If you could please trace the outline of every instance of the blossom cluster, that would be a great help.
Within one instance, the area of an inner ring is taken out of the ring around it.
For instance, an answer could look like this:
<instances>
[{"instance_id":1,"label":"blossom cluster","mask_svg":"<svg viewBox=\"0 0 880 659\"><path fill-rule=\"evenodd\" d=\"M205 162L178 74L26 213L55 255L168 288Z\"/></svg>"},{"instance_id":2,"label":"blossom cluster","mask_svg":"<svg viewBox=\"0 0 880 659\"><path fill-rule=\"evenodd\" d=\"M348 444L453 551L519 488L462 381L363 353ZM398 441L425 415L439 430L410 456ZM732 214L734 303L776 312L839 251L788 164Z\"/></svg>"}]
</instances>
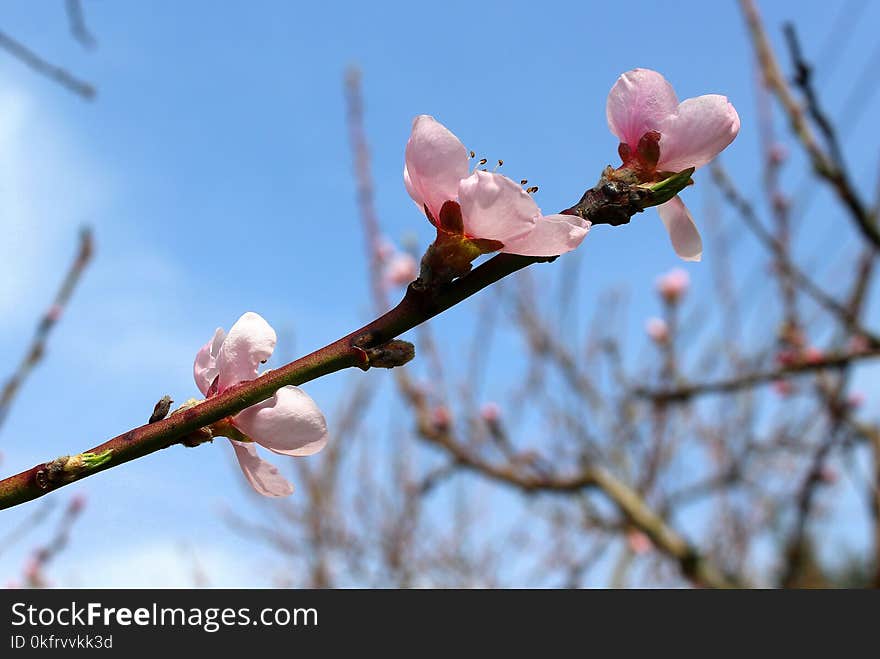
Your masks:
<instances>
[{"instance_id":1,"label":"blossom cluster","mask_svg":"<svg viewBox=\"0 0 880 659\"><path fill-rule=\"evenodd\" d=\"M543 214L532 194L537 190L483 167L484 159L471 166L474 154L447 128L430 115L416 116L405 149L403 176L406 191L437 231L435 255L438 260L459 258L463 263L446 273L451 279L465 272L477 256L492 252L535 257L555 257L579 247L591 229L591 222L571 213ZM619 138L620 168L606 170L609 176L636 186L661 182L683 172L686 179L696 169L708 163L735 138L741 122L731 103L724 96L706 95L679 102L671 85L658 72L639 68L623 74L612 87L605 106L610 131ZM308 456L321 450L328 441L327 423L317 404L300 388L286 385L269 398L211 426L213 434L228 437L246 479L258 493L268 496L288 496L294 489L278 469L258 456L257 445L282 456ZM206 399L259 376L259 367L270 358L276 343L276 333L260 315L248 311L226 332L219 328L197 354L194 365L194 379ZM657 207L677 255L693 262L701 258L703 244L689 211L677 195ZM416 260L410 255L391 251L382 259L386 287L404 285L418 276ZM667 304L675 305L686 293L689 283L687 272L676 269L658 281L658 291ZM657 343L668 341L668 329L661 319L651 319L646 330ZM484 406L483 416L488 424L499 424L500 410L495 404ZM435 422L447 427L452 418L437 411Z\"/></svg>"}]
</instances>

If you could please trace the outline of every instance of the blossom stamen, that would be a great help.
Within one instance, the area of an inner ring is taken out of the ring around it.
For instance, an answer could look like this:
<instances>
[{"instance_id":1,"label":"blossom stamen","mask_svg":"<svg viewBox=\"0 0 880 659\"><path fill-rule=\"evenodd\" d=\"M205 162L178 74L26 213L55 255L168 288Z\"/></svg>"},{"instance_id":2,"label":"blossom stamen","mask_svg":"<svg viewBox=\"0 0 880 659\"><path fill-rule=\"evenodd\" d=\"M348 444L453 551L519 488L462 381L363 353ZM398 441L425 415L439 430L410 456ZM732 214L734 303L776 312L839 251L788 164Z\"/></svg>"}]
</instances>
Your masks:
<instances>
[{"instance_id":1,"label":"blossom stamen","mask_svg":"<svg viewBox=\"0 0 880 659\"><path fill-rule=\"evenodd\" d=\"M572 250L580 244L588 232L590 224L581 218L569 215L544 215L529 194L515 181L495 171L486 171L487 158L474 159L474 170L469 162L476 157L444 126L428 115L421 115L414 120L412 132L405 151L404 182L410 196L437 229L456 240L441 240L430 248L438 270L467 271L476 256L496 251L526 256L555 256ZM501 167L504 161L499 159L496 166Z\"/></svg>"}]
</instances>

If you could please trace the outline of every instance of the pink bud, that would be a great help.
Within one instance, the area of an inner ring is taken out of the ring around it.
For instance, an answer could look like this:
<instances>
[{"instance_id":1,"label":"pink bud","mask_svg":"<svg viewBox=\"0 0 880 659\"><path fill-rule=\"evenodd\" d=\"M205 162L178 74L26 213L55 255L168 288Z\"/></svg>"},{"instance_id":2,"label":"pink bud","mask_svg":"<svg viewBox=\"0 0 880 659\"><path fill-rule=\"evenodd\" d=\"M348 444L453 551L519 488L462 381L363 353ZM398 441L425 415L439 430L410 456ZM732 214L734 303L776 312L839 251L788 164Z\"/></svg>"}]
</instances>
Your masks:
<instances>
[{"instance_id":1,"label":"pink bud","mask_svg":"<svg viewBox=\"0 0 880 659\"><path fill-rule=\"evenodd\" d=\"M847 401L848 406L854 409L861 407L864 403L866 399L864 394L861 392L853 392L848 396Z\"/></svg>"},{"instance_id":2,"label":"pink bud","mask_svg":"<svg viewBox=\"0 0 880 659\"><path fill-rule=\"evenodd\" d=\"M790 396L793 392L793 385L787 380L783 380L782 379L773 381L772 386L775 393L781 397L786 397Z\"/></svg>"},{"instance_id":3,"label":"pink bud","mask_svg":"<svg viewBox=\"0 0 880 659\"><path fill-rule=\"evenodd\" d=\"M657 278L656 283L656 289L663 299L670 303L678 302L688 291L690 284L690 278L688 272L681 268L676 268Z\"/></svg>"},{"instance_id":4,"label":"pink bud","mask_svg":"<svg viewBox=\"0 0 880 659\"><path fill-rule=\"evenodd\" d=\"M39 581L40 573L40 563L33 557L26 562L24 569L24 577L30 582L34 582Z\"/></svg>"},{"instance_id":5,"label":"pink bud","mask_svg":"<svg viewBox=\"0 0 880 659\"><path fill-rule=\"evenodd\" d=\"M773 207L776 212L781 213L787 211L790 205L790 200L786 196L778 192L773 195L772 200Z\"/></svg>"},{"instance_id":6,"label":"pink bud","mask_svg":"<svg viewBox=\"0 0 880 659\"><path fill-rule=\"evenodd\" d=\"M669 339L669 331L667 323L659 318L653 317L648 319L645 326L647 335L658 344L666 343Z\"/></svg>"},{"instance_id":7,"label":"pink bud","mask_svg":"<svg viewBox=\"0 0 880 659\"><path fill-rule=\"evenodd\" d=\"M383 263L393 256L395 249L392 243L383 237L376 246L376 258Z\"/></svg>"},{"instance_id":8,"label":"pink bud","mask_svg":"<svg viewBox=\"0 0 880 659\"><path fill-rule=\"evenodd\" d=\"M82 494L78 494L73 496L69 503L68 512L69 514L74 515L78 514L84 509L86 502L86 496Z\"/></svg>"},{"instance_id":9,"label":"pink bud","mask_svg":"<svg viewBox=\"0 0 880 659\"><path fill-rule=\"evenodd\" d=\"M813 364L821 363L825 358L823 351L810 345L803 353L803 358L806 363Z\"/></svg>"},{"instance_id":10,"label":"pink bud","mask_svg":"<svg viewBox=\"0 0 880 659\"><path fill-rule=\"evenodd\" d=\"M387 265L385 270L384 277L386 285L390 287L405 286L416 279L418 276L418 265L415 258L411 255L407 253L401 253L394 256Z\"/></svg>"},{"instance_id":11,"label":"pink bud","mask_svg":"<svg viewBox=\"0 0 880 659\"><path fill-rule=\"evenodd\" d=\"M647 553L653 549L653 544L649 537L641 531L632 530L627 533L627 542L631 551L636 554L641 555Z\"/></svg>"},{"instance_id":12,"label":"pink bud","mask_svg":"<svg viewBox=\"0 0 880 659\"><path fill-rule=\"evenodd\" d=\"M45 315L46 320L52 322L57 322L60 318L63 312L63 307L57 304L53 304L47 311Z\"/></svg>"},{"instance_id":13,"label":"pink bud","mask_svg":"<svg viewBox=\"0 0 880 659\"><path fill-rule=\"evenodd\" d=\"M771 164L779 166L788 156L788 149L784 144L776 143L771 146L768 154Z\"/></svg>"},{"instance_id":14,"label":"pink bud","mask_svg":"<svg viewBox=\"0 0 880 659\"><path fill-rule=\"evenodd\" d=\"M798 362L798 354L796 351L789 349L784 349L777 352L776 359L777 363L781 366L789 366Z\"/></svg>"},{"instance_id":15,"label":"pink bud","mask_svg":"<svg viewBox=\"0 0 880 659\"><path fill-rule=\"evenodd\" d=\"M490 424L495 424L499 422L501 414L500 406L494 402L487 402L480 408L480 414L484 421Z\"/></svg>"},{"instance_id":16,"label":"pink bud","mask_svg":"<svg viewBox=\"0 0 880 659\"><path fill-rule=\"evenodd\" d=\"M439 405L434 407L431 413L431 419L434 426L439 430L443 430L448 429L451 423L451 415L448 409L445 406Z\"/></svg>"}]
</instances>

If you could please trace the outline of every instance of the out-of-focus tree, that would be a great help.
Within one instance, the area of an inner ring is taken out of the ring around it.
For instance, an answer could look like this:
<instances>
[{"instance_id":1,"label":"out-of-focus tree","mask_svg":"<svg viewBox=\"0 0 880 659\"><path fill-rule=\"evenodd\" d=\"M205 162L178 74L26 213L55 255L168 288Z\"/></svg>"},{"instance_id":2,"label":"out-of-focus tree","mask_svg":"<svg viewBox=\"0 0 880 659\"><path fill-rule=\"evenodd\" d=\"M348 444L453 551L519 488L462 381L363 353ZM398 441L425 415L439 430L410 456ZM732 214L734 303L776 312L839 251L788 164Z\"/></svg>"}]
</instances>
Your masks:
<instances>
[{"instance_id":1,"label":"out-of-focus tree","mask_svg":"<svg viewBox=\"0 0 880 659\"><path fill-rule=\"evenodd\" d=\"M464 355L422 326L417 336L418 361L392 374L404 413L387 433L360 427L371 392L355 387L337 418L334 447L317 461L296 463L307 497L294 508L268 503L266 523L234 519L234 525L265 541L299 565L306 556L311 570L286 572L278 581L294 586L693 586L880 587L880 427L868 420L862 395L850 387L856 365L880 355L880 338L865 316L880 244L876 190L862 190L853 182L833 117L827 116L814 83L811 46L800 43L794 25L784 27L785 52L775 52L754 2L743 0L740 7L755 56L763 152L761 189L744 188L745 173L729 172L718 160L709 168L714 186L701 216L711 232L713 293L696 300L683 270L657 278L657 317L644 320L647 335L641 347L629 344L626 296L618 290L605 293L597 318L585 325L567 311L573 303L577 256L568 256L554 284L541 273L523 272L482 308L474 322L472 349ZM385 239L374 204L358 70L346 76L348 123L375 310L388 309L388 288L415 278L416 262ZM824 532L845 480L864 499L860 522L873 529L872 551L835 561ZM481 401L480 373L493 342L501 333L518 335L522 385L504 401ZM838 210L826 220L836 240L822 244L824 269L798 244L798 218L821 188L829 190ZM794 150L805 154L804 184L789 190L782 182ZM520 514L500 525L495 490L512 491ZM758 255L753 270L733 270L730 256L745 244ZM376 443L387 434L395 458L392 466L371 460ZM453 507L452 517L432 517L431 510Z\"/></svg>"}]
</instances>

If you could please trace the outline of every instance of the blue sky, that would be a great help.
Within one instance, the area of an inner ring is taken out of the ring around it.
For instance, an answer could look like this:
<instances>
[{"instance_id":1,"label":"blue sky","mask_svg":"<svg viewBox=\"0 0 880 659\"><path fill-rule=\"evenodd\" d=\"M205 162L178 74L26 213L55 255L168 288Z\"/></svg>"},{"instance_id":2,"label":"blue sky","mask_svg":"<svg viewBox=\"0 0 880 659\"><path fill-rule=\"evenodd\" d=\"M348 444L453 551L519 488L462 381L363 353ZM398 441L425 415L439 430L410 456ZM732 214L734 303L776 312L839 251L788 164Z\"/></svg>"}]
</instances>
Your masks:
<instances>
[{"instance_id":1,"label":"blue sky","mask_svg":"<svg viewBox=\"0 0 880 659\"><path fill-rule=\"evenodd\" d=\"M742 133L723 158L746 190L758 189L758 144L754 75L742 21L734 2L558 2L336 3L84 2L88 25L99 41L97 50L85 51L68 36L63 4L18 1L0 6L1 29L99 88L95 102L85 102L0 54L0 366L17 362L74 249L77 226L86 221L96 229L97 257L52 341L48 357L28 382L0 435L4 475L62 454L85 449L146 420L154 402L166 392L179 402L197 393L191 377L192 357L217 326L229 327L244 310L257 310L277 328L295 332L295 353L307 352L364 323L369 307L344 115L342 76L348 64L362 67L379 216L388 235L429 244L431 229L409 200L401 181L403 150L413 115L432 113L481 156L504 159L504 173L541 186L536 200L546 212L570 206L616 157L616 141L606 128L605 94L621 72L637 66L659 69L674 85L680 98L715 92L729 95L742 117ZM66 489L85 493L92 502L53 578L65 585L186 584L179 547L196 547L215 585L263 584L267 576L251 559L261 551L231 533L218 515L222 504L246 513L229 450L219 444L194 451L173 448ZM580 249L584 309L595 303L592 293L613 284L632 288L632 336L642 333L643 317L658 312L650 288L656 274L678 264L656 215L650 211L622 230L596 229ZM822 56L833 72L818 74L831 114L842 112L875 42L880 7L871 4L832 49L827 44L832 25L827 3L762 3L775 38L782 20L794 18L812 57ZM876 184L877 139L861 140L879 106L877 97L845 128L846 148L860 185ZM798 247L812 254L830 232L822 220L828 199L819 194L802 219L812 227ZM309 392L330 411L347 380L343 375L309 385ZM25 542L2 557L0 583L17 576L30 544ZM688 266L698 295L711 290L709 245L701 265ZM453 340L477 299L436 322ZM705 201L706 175L700 172L685 201L696 211ZM756 267L754 248L739 250L732 266L742 272ZM487 377L486 388L502 396L505 371L501 365ZM33 504L1 514L0 531L31 512Z\"/></svg>"}]
</instances>

